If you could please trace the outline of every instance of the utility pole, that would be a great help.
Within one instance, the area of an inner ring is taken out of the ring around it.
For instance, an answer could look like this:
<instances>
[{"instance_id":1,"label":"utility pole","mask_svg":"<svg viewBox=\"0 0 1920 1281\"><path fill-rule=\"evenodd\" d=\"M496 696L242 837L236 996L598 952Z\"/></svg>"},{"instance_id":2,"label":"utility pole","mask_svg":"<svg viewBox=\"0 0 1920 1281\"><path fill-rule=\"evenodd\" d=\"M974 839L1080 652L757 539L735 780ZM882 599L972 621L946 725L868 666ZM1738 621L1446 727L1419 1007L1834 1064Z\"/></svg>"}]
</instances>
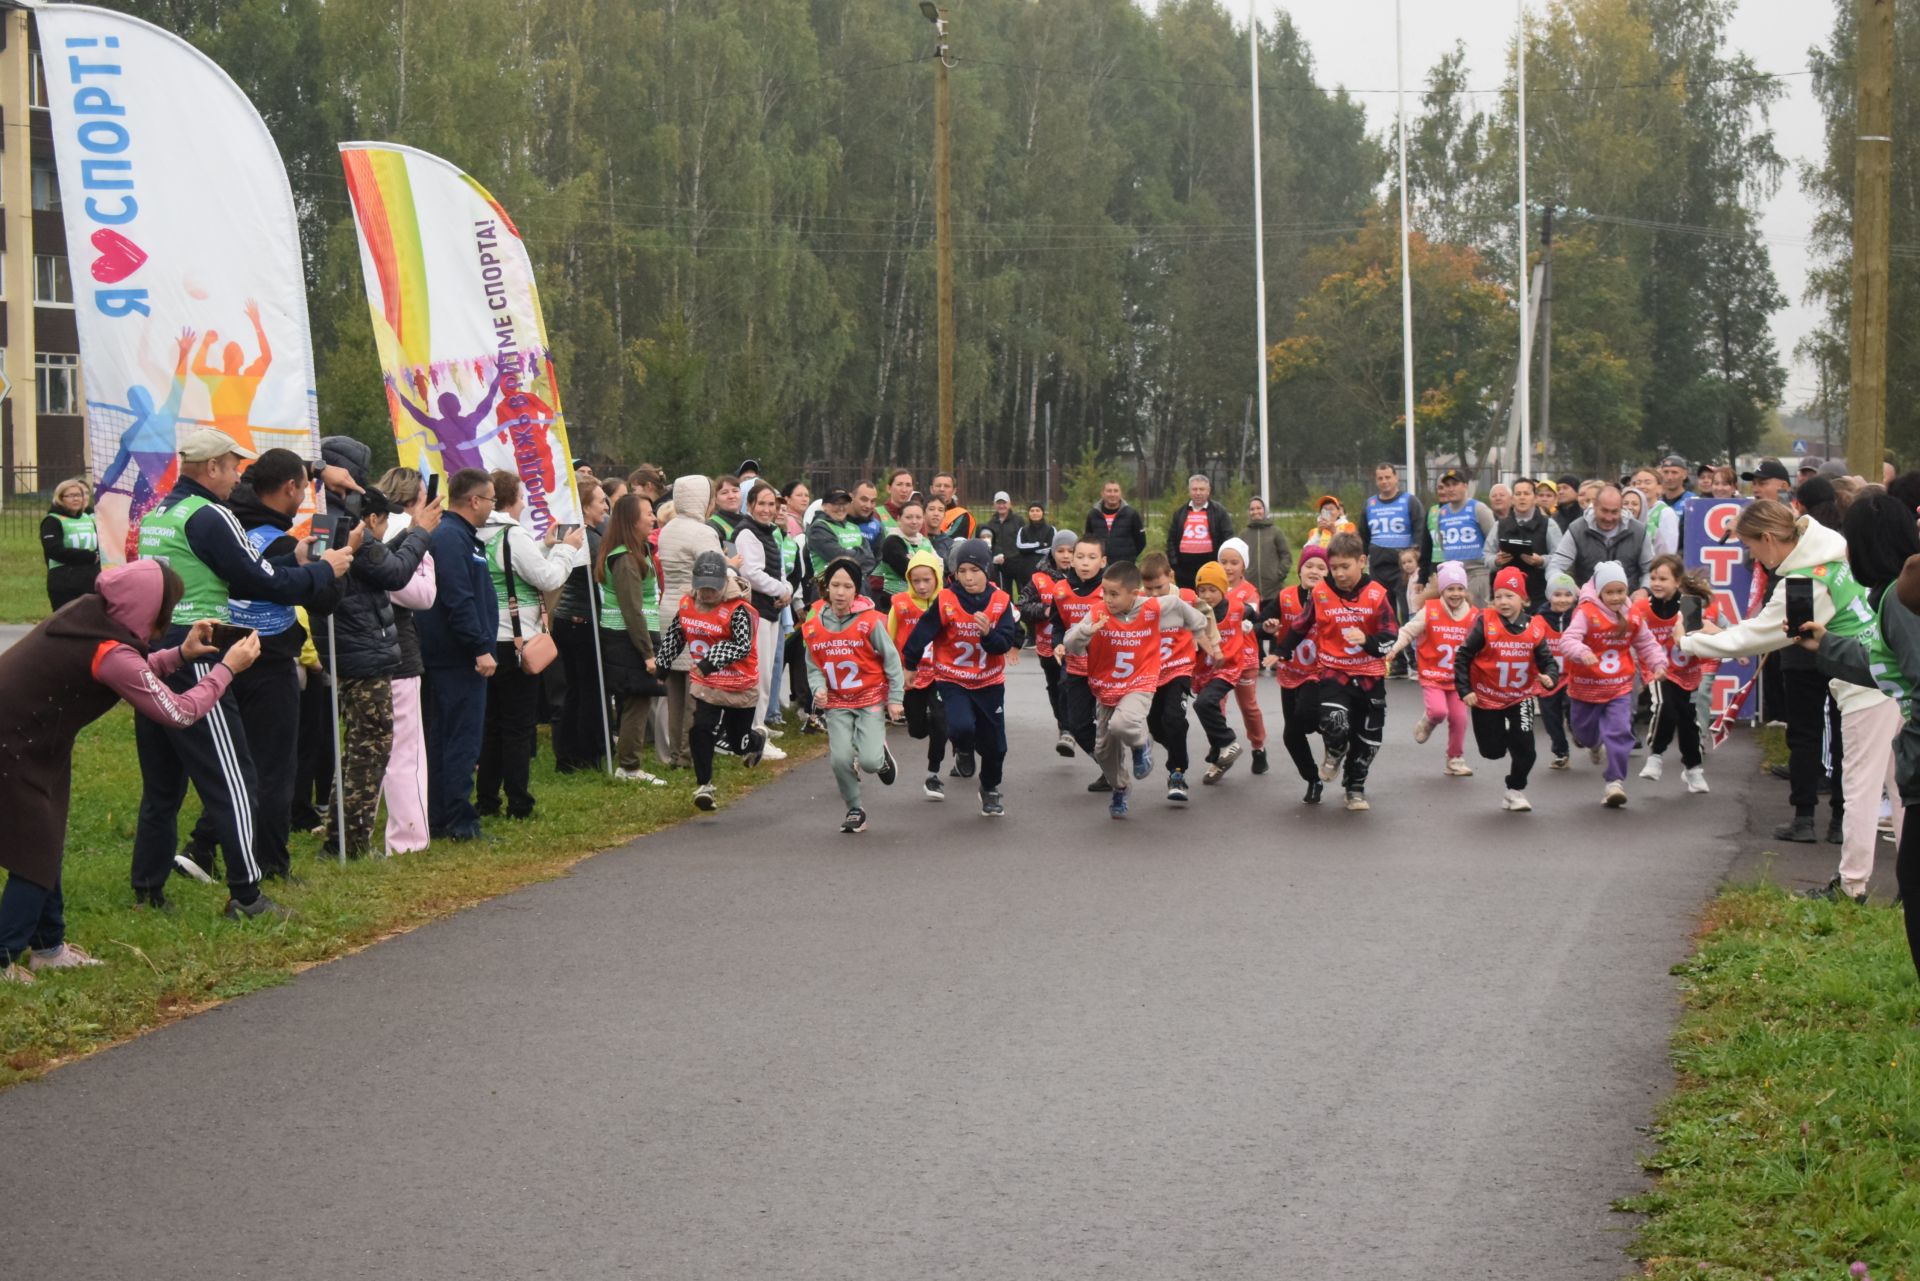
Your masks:
<instances>
[{"instance_id":1,"label":"utility pole","mask_svg":"<svg viewBox=\"0 0 1920 1281\"><path fill-rule=\"evenodd\" d=\"M1541 312L1538 336L1541 348L1541 376L1538 437L1540 450L1544 453L1549 447L1550 431L1551 353L1551 309L1553 298L1553 229L1554 207L1550 202L1544 209L1542 229L1543 261L1543 276L1540 303Z\"/></svg>"},{"instance_id":2,"label":"utility pole","mask_svg":"<svg viewBox=\"0 0 1920 1281\"><path fill-rule=\"evenodd\" d=\"M1527 51L1526 0L1516 0L1516 82L1518 189L1516 209L1518 232L1516 243L1520 356L1517 392L1519 415L1519 461L1503 460L1515 475L1526 475L1532 464L1530 411L1531 336L1528 294L1529 279L1527 211L1527 136L1525 59Z\"/></svg>"},{"instance_id":3,"label":"utility pole","mask_svg":"<svg viewBox=\"0 0 1920 1281\"><path fill-rule=\"evenodd\" d=\"M1416 474L1415 376L1412 319L1407 126L1405 108L1402 3L1396 0L1396 95L1400 224L1399 231L1402 320L1402 359L1404 432L1408 486L1414 486Z\"/></svg>"},{"instance_id":4,"label":"utility pole","mask_svg":"<svg viewBox=\"0 0 1920 1281\"><path fill-rule=\"evenodd\" d=\"M954 470L954 355L955 349L951 210L951 145L950 56L947 9L922 0L920 10L936 29L935 147L934 186L937 272L938 420L938 458L941 471Z\"/></svg>"},{"instance_id":5,"label":"utility pole","mask_svg":"<svg viewBox=\"0 0 1920 1281\"><path fill-rule=\"evenodd\" d=\"M1267 305L1264 272L1263 166L1260 120L1259 54L1256 0L1249 0L1249 41L1251 104L1252 174L1254 224L1257 369L1257 395L1259 411L1259 442L1260 472L1256 489L1263 503L1271 510L1269 451L1268 363L1266 316Z\"/></svg>"},{"instance_id":6,"label":"utility pole","mask_svg":"<svg viewBox=\"0 0 1920 1281\"><path fill-rule=\"evenodd\" d=\"M1886 415L1891 139L1891 101L1895 0L1857 0L1856 174L1853 212L1850 399L1848 434L1848 463L1853 472L1876 482L1881 474Z\"/></svg>"}]
</instances>

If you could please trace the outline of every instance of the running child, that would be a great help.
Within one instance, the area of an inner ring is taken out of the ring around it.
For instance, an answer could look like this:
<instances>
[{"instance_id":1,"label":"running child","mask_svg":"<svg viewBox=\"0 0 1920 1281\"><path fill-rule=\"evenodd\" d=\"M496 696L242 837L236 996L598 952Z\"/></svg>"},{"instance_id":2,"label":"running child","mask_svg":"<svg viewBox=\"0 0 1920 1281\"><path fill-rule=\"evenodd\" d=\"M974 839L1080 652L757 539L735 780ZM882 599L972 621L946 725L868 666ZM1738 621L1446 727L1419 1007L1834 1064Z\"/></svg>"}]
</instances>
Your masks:
<instances>
[{"instance_id":1,"label":"running child","mask_svg":"<svg viewBox=\"0 0 1920 1281\"><path fill-rule=\"evenodd\" d=\"M1571 726L1575 743L1588 748L1596 763L1604 762L1603 804L1616 809L1628 803L1624 781L1632 747L1633 687L1636 657L1643 677L1649 684L1664 675L1665 655L1646 625L1632 615L1625 571L1617 561L1599 562L1561 639L1559 653L1568 663Z\"/></svg>"},{"instance_id":2,"label":"running child","mask_svg":"<svg viewBox=\"0 0 1920 1281\"><path fill-rule=\"evenodd\" d=\"M896 780L896 764L885 743L887 719L903 716L903 671L883 614L858 604L860 565L848 557L832 561L819 577L824 608L802 625L810 691L826 722L832 770L847 811L840 831L852 835L866 831L869 819L861 804L860 770L871 771L888 787Z\"/></svg>"},{"instance_id":3,"label":"running child","mask_svg":"<svg viewBox=\"0 0 1920 1281\"><path fill-rule=\"evenodd\" d=\"M945 801L945 791L941 771L948 739L942 701L934 691L934 667L923 663L908 682L902 702L909 737L928 740L927 774L922 791L929 801ZM940 557L929 549L910 556L906 569L907 590L892 596L888 618L888 632L898 652L925 613L932 607L945 582Z\"/></svg>"},{"instance_id":4,"label":"running child","mask_svg":"<svg viewBox=\"0 0 1920 1281\"><path fill-rule=\"evenodd\" d=\"M1665 749L1678 737L1685 786L1691 795L1710 791L1705 777L1695 696L1702 681L1718 670L1718 660L1695 658L1678 649L1675 637L1677 623L1681 635L1698 630L1714 594L1700 575L1687 573L1683 559L1672 553L1663 553L1652 560L1647 576L1648 599L1634 601L1632 612L1652 634L1668 658L1663 680L1649 681L1653 704L1648 756L1638 777L1655 782L1663 776Z\"/></svg>"},{"instance_id":5,"label":"running child","mask_svg":"<svg viewBox=\"0 0 1920 1281\"><path fill-rule=\"evenodd\" d=\"M983 540L966 539L955 546L953 578L910 633L903 655L907 668L916 669L925 656L934 666L935 688L942 700L949 739L970 775L977 756L982 815L997 818L1005 815L1001 786L1007 749L1004 710L1004 667L1019 642L1017 616L1009 596L990 581L991 546Z\"/></svg>"},{"instance_id":6,"label":"running child","mask_svg":"<svg viewBox=\"0 0 1920 1281\"><path fill-rule=\"evenodd\" d=\"M1105 546L1099 539L1082 538L1073 547L1068 575L1055 583L1050 618L1057 646L1068 630L1087 617L1100 602L1105 560ZM1096 747L1094 698L1087 682L1087 656L1067 654L1060 689L1061 714L1067 731L1074 743L1091 758ZM1110 789L1104 772L1087 790L1103 793ZM1071 756L1064 743L1058 745L1062 755Z\"/></svg>"},{"instance_id":7,"label":"running child","mask_svg":"<svg viewBox=\"0 0 1920 1281\"><path fill-rule=\"evenodd\" d=\"M1564 662L1553 688L1538 699L1539 719L1544 722L1552 756L1550 768L1563 771L1570 768L1568 675ZM1547 627L1549 640L1556 655L1560 653L1560 645L1565 630L1578 603L1578 587L1569 573L1561 572L1547 579L1547 606L1539 614Z\"/></svg>"},{"instance_id":8,"label":"running child","mask_svg":"<svg viewBox=\"0 0 1920 1281\"><path fill-rule=\"evenodd\" d=\"M1019 603L1022 622L1032 637L1045 679L1047 693L1058 731L1056 754L1070 759L1075 749L1075 739L1067 727L1061 693L1062 665L1055 653L1056 634L1051 621L1052 599L1056 584L1065 579L1070 572L1071 557L1079 536L1072 530L1058 530L1054 535L1046 557L1030 578Z\"/></svg>"},{"instance_id":9,"label":"running child","mask_svg":"<svg viewBox=\"0 0 1920 1281\"><path fill-rule=\"evenodd\" d=\"M1251 773L1263 776L1269 769L1266 747L1267 737L1264 716L1258 700L1258 680L1261 669L1260 654L1262 635L1256 630L1252 660L1246 667L1234 693L1246 731L1252 759ZM1218 549L1217 558L1227 576L1230 596L1240 601L1249 619L1258 621L1263 605L1257 587L1245 577L1250 552L1245 541L1236 537L1225 540Z\"/></svg>"},{"instance_id":10,"label":"running child","mask_svg":"<svg viewBox=\"0 0 1920 1281\"><path fill-rule=\"evenodd\" d=\"M1319 677L1317 651L1310 637L1300 642L1286 660L1273 653L1264 661L1275 673L1281 688L1283 723L1282 742L1307 788L1303 803L1320 804L1324 787L1308 736L1317 730L1317 705L1313 696ZM1305 601L1314 586L1323 582L1327 575L1326 549L1311 543L1301 549L1297 571L1299 583L1282 588L1275 600L1263 607L1263 631L1276 638L1288 633L1305 608Z\"/></svg>"},{"instance_id":11,"label":"running child","mask_svg":"<svg viewBox=\"0 0 1920 1281\"><path fill-rule=\"evenodd\" d=\"M1153 771L1149 716L1160 681L1163 636L1178 631L1205 638L1200 642L1211 656L1219 654L1211 617L1175 596L1142 596L1142 573L1133 563L1123 561L1108 567L1102 579L1102 605L1066 633L1061 644L1069 654L1085 654L1088 659L1088 679L1097 703L1096 757L1111 788L1109 811L1111 819L1126 818L1131 779L1145 779Z\"/></svg>"},{"instance_id":12,"label":"running child","mask_svg":"<svg viewBox=\"0 0 1920 1281\"><path fill-rule=\"evenodd\" d=\"M1208 769L1202 780L1205 785L1216 785L1244 751L1228 722L1224 708L1225 700L1233 694L1246 667L1257 662L1257 649L1251 632L1252 622L1242 601L1231 596L1225 569L1216 561L1208 561L1196 571L1194 590L1200 607L1213 615L1219 640L1215 651L1196 659L1195 682L1199 686L1193 707L1208 741Z\"/></svg>"},{"instance_id":13,"label":"running child","mask_svg":"<svg viewBox=\"0 0 1920 1281\"><path fill-rule=\"evenodd\" d=\"M1537 756L1532 728L1534 695L1552 686L1558 674L1544 621L1527 611L1526 576L1522 569L1511 565L1495 574L1491 607L1476 612L1471 628L1459 647L1455 667L1455 692L1470 709L1476 743L1483 758L1490 760L1509 759L1502 809L1513 813L1532 810L1524 791Z\"/></svg>"},{"instance_id":14,"label":"running child","mask_svg":"<svg viewBox=\"0 0 1920 1281\"><path fill-rule=\"evenodd\" d=\"M666 671L684 648L696 659L689 686L696 712L688 737L696 775L695 806L707 812L717 808L717 793L712 778L715 747L739 754L745 766L757 766L766 743L766 735L752 724L758 700L758 660L754 643L758 616L745 591L730 574L724 557L718 552L702 552L696 557L692 574L693 595L681 597L679 613L662 634L655 657L657 669Z\"/></svg>"},{"instance_id":15,"label":"running child","mask_svg":"<svg viewBox=\"0 0 1920 1281\"><path fill-rule=\"evenodd\" d=\"M1397 627L1386 589L1367 574L1364 546L1355 534L1337 534L1328 545L1329 577L1309 592L1301 615L1280 639L1276 651L1283 659L1292 657L1302 640L1312 636L1321 672L1316 688L1319 728L1328 750L1320 774L1328 782L1343 768L1347 810L1364 811L1371 807L1364 791L1370 767L1383 739L1386 705L1384 656L1397 638Z\"/></svg>"},{"instance_id":16,"label":"running child","mask_svg":"<svg viewBox=\"0 0 1920 1281\"><path fill-rule=\"evenodd\" d=\"M1464 777L1473 773L1464 756L1470 710L1456 691L1455 656L1478 617L1470 599L1465 566L1458 562L1443 562L1435 571L1433 588L1418 610L1411 612L1387 656L1389 661L1409 647L1415 648L1417 675L1424 697L1424 713L1414 725L1413 741L1423 744L1437 725L1447 725L1445 775Z\"/></svg>"},{"instance_id":17,"label":"running child","mask_svg":"<svg viewBox=\"0 0 1920 1281\"><path fill-rule=\"evenodd\" d=\"M1161 662L1159 680L1148 716L1149 735L1166 751L1168 771L1167 798L1171 804L1186 805L1190 799L1187 771L1189 767L1187 702L1191 696L1197 649L1193 633L1177 630L1161 635ZM1191 589L1176 588L1168 555L1158 551L1145 554L1138 563L1144 594L1157 598L1174 597L1197 609L1197 598ZM1210 617L1208 635L1218 649L1219 632Z\"/></svg>"}]
</instances>

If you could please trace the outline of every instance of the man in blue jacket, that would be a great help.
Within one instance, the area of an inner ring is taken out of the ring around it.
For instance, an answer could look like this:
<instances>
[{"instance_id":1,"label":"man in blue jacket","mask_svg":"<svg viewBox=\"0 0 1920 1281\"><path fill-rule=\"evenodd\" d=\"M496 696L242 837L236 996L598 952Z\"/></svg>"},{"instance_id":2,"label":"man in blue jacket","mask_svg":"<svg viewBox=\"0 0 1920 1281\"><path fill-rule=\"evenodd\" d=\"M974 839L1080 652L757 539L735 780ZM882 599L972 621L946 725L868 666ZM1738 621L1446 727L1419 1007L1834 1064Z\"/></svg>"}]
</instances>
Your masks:
<instances>
[{"instance_id":1,"label":"man in blue jacket","mask_svg":"<svg viewBox=\"0 0 1920 1281\"><path fill-rule=\"evenodd\" d=\"M429 828L431 837L464 840L484 837L471 793L484 733L487 678L494 673L499 606L477 531L494 508L494 485L487 471L471 468L458 471L448 481L448 505L429 543L438 587L434 606L413 615L424 669L423 696L427 727Z\"/></svg>"},{"instance_id":2,"label":"man in blue jacket","mask_svg":"<svg viewBox=\"0 0 1920 1281\"><path fill-rule=\"evenodd\" d=\"M225 501L240 478L242 461L256 456L213 427L188 432L178 443L179 479L162 503L143 517L139 532L139 556L164 562L181 578L185 590L159 648L178 646L192 624L201 619L232 622L232 598L289 606L306 604L324 596L351 564L352 547L335 548L312 560L304 542L284 559L264 560ZM164 885L175 864L178 813L190 780L198 792L224 850L230 898L225 910L231 919L287 914L259 890L263 873L255 847L256 777L236 694L230 688L213 711L195 725L180 729L139 717L134 728L144 787L134 840L132 878L136 901L165 910ZM210 661L184 664L166 683L183 692L209 673Z\"/></svg>"}]
</instances>

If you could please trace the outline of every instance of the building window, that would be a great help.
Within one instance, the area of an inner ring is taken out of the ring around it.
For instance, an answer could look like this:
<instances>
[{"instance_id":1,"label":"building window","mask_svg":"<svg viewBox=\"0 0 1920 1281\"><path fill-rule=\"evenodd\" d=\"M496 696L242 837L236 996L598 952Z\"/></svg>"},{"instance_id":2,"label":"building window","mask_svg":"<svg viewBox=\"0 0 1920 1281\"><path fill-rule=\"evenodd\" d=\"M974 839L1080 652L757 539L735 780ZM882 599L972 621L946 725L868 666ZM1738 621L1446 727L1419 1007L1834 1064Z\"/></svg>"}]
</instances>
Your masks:
<instances>
[{"instance_id":1,"label":"building window","mask_svg":"<svg viewBox=\"0 0 1920 1281\"><path fill-rule=\"evenodd\" d=\"M51 160L36 160L31 167L32 193L32 208L37 211L57 211L61 209L61 196L57 172Z\"/></svg>"},{"instance_id":2,"label":"building window","mask_svg":"<svg viewBox=\"0 0 1920 1281\"><path fill-rule=\"evenodd\" d=\"M49 99L43 61L39 52L34 52L31 56L29 98L30 107L37 109L48 109Z\"/></svg>"},{"instance_id":3,"label":"building window","mask_svg":"<svg viewBox=\"0 0 1920 1281\"><path fill-rule=\"evenodd\" d=\"M36 254L34 259L35 271L35 301L38 305L61 306L73 306L74 298L69 263L65 255Z\"/></svg>"},{"instance_id":4,"label":"building window","mask_svg":"<svg viewBox=\"0 0 1920 1281\"><path fill-rule=\"evenodd\" d=\"M37 412L42 415L73 415L80 413L77 381L77 355L50 353L36 353Z\"/></svg>"}]
</instances>

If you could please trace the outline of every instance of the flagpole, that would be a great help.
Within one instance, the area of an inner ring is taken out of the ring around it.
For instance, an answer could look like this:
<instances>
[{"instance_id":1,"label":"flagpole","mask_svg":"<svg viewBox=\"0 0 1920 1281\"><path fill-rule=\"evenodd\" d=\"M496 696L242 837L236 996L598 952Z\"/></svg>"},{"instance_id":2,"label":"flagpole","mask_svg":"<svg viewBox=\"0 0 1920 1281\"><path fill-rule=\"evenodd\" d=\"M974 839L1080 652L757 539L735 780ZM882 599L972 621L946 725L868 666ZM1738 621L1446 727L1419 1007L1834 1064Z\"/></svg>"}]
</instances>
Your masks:
<instances>
[{"instance_id":1,"label":"flagpole","mask_svg":"<svg viewBox=\"0 0 1920 1281\"><path fill-rule=\"evenodd\" d=\"M1517 255L1520 351L1517 398L1519 411L1520 459L1512 469L1515 475L1525 474L1532 461L1530 413L1530 337L1527 208L1527 154L1525 55L1525 0L1516 0L1517 36L1517 152L1518 158Z\"/></svg>"},{"instance_id":2,"label":"flagpole","mask_svg":"<svg viewBox=\"0 0 1920 1281\"><path fill-rule=\"evenodd\" d=\"M1263 504L1271 511L1269 488L1270 467L1269 457L1268 367L1264 257L1263 177L1260 114L1258 26L1254 0L1249 0L1249 47L1251 74L1252 157L1255 259L1257 370L1257 387L1259 419L1260 471L1258 490Z\"/></svg>"},{"instance_id":3,"label":"flagpole","mask_svg":"<svg viewBox=\"0 0 1920 1281\"><path fill-rule=\"evenodd\" d=\"M1396 87L1399 137L1398 158L1400 195L1400 231L1404 408L1406 465L1409 488L1415 485L1416 469L1414 351L1413 347L1408 176L1408 149L1404 91L1404 66L1402 0L1395 0L1396 18Z\"/></svg>"}]
</instances>

